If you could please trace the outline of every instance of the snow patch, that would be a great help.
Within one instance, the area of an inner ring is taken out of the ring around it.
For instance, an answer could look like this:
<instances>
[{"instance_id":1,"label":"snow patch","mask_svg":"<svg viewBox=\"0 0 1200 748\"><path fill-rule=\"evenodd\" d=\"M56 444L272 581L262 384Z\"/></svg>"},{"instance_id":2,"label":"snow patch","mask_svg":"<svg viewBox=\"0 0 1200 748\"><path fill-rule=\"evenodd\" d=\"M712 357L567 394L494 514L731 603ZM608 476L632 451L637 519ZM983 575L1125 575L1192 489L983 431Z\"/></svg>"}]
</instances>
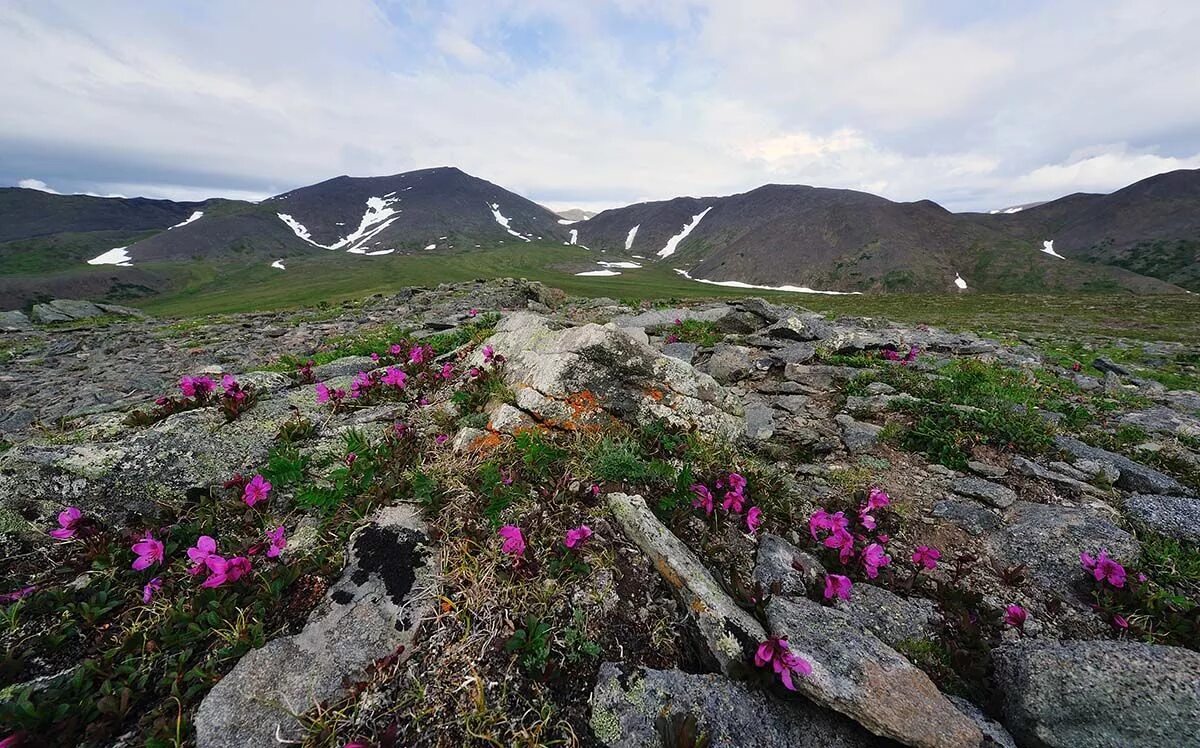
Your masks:
<instances>
[{"instance_id":1,"label":"snow patch","mask_svg":"<svg viewBox=\"0 0 1200 748\"><path fill-rule=\"evenodd\" d=\"M968 288L966 281L956 272L956 277L954 281L954 285L961 290L964 290Z\"/></svg>"},{"instance_id":2,"label":"snow patch","mask_svg":"<svg viewBox=\"0 0 1200 748\"><path fill-rule=\"evenodd\" d=\"M628 232L625 243L625 250L628 251L630 250L632 246L637 232L641 224L636 225Z\"/></svg>"},{"instance_id":3,"label":"snow patch","mask_svg":"<svg viewBox=\"0 0 1200 748\"><path fill-rule=\"evenodd\" d=\"M644 267L638 263L623 261L609 262L603 261L598 261L597 264L604 267L609 268L636 269Z\"/></svg>"},{"instance_id":4,"label":"snow patch","mask_svg":"<svg viewBox=\"0 0 1200 748\"><path fill-rule=\"evenodd\" d=\"M674 254L678 245L692 232L706 214L710 211L712 206L709 206L700 213L692 217L691 222L684 226L681 232L671 237L663 248L656 253L661 257L668 257Z\"/></svg>"},{"instance_id":5,"label":"snow patch","mask_svg":"<svg viewBox=\"0 0 1200 748\"><path fill-rule=\"evenodd\" d=\"M686 271L676 268L675 272L690 280L706 284L744 289L768 290L801 293L828 295L861 295L861 292L847 292L818 290L803 286L784 285L780 286L772 286L751 284L739 281L716 281L704 279L694 278Z\"/></svg>"},{"instance_id":6,"label":"snow patch","mask_svg":"<svg viewBox=\"0 0 1200 748\"><path fill-rule=\"evenodd\" d=\"M357 229L331 245L324 245L315 241L306 227L290 215L282 213L276 215L289 227L297 237L317 247L330 250L346 249L349 253L366 254L361 248L370 240L393 223L401 210L392 207L399 199L384 197L369 197L366 202L367 208Z\"/></svg>"},{"instance_id":7,"label":"snow patch","mask_svg":"<svg viewBox=\"0 0 1200 748\"><path fill-rule=\"evenodd\" d=\"M1040 251L1051 256L1061 259L1067 259L1056 252L1053 246L1055 240L1045 240L1043 243L1043 247Z\"/></svg>"},{"instance_id":8,"label":"snow patch","mask_svg":"<svg viewBox=\"0 0 1200 748\"><path fill-rule=\"evenodd\" d=\"M128 247L116 247L92 259L87 261L87 264L94 265L113 265L125 267L131 267L131 258L127 251Z\"/></svg>"},{"instance_id":9,"label":"snow patch","mask_svg":"<svg viewBox=\"0 0 1200 748\"><path fill-rule=\"evenodd\" d=\"M574 274L577 276L608 277L621 275L621 272L607 269L602 270L586 271Z\"/></svg>"},{"instance_id":10,"label":"snow patch","mask_svg":"<svg viewBox=\"0 0 1200 748\"><path fill-rule=\"evenodd\" d=\"M576 245L578 242L578 230L574 229L570 229L570 238L569 245Z\"/></svg>"},{"instance_id":11,"label":"snow patch","mask_svg":"<svg viewBox=\"0 0 1200 748\"><path fill-rule=\"evenodd\" d=\"M577 220L563 219L559 219L557 222L561 225L570 225L578 222Z\"/></svg>"},{"instance_id":12,"label":"snow patch","mask_svg":"<svg viewBox=\"0 0 1200 748\"><path fill-rule=\"evenodd\" d=\"M633 258L638 259L645 259L645 257L641 255L633 254L635 255L631 255Z\"/></svg>"},{"instance_id":13,"label":"snow patch","mask_svg":"<svg viewBox=\"0 0 1200 748\"><path fill-rule=\"evenodd\" d=\"M428 250L432 250L436 248L436 244L429 244L423 249Z\"/></svg>"},{"instance_id":14,"label":"snow patch","mask_svg":"<svg viewBox=\"0 0 1200 748\"><path fill-rule=\"evenodd\" d=\"M187 219L168 228L168 230L184 226L199 219L204 215L204 211L194 211Z\"/></svg>"},{"instance_id":15,"label":"snow patch","mask_svg":"<svg viewBox=\"0 0 1200 748\"><path fill-rule=\"evenodd\" d=\"M510 234L529 243L531 239L517 232L510 227L510 219L502 215L498 203L490 203L490 207L495 220L499 224Z\"/></svg>"},{"instance_id":16,"label":"snow patch","mask_svg":"<svg viewBox=\"0 0 1200 748\"><path fill-rule=\"evenodd\" d=\"M277 260L271 263L270 267L275 268L281 270L286 270L284 263L280 260Z\"/></svg>"}]
</instances>

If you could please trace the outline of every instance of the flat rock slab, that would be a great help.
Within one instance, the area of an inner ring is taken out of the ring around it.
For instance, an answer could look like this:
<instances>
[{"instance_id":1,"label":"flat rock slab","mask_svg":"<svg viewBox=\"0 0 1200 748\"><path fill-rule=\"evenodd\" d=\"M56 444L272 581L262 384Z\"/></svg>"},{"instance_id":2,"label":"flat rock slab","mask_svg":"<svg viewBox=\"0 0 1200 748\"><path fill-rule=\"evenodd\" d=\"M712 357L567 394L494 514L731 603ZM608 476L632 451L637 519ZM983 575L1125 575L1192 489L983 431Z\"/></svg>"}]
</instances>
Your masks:
<instances>
[{"instance_id":1,"label":"flat rock slab","mask_svg":"<svg viewBox=\"0 0 1200 748\"><path fill-rule=\"evenodd\" d=\"M771 592L774 585L778 585L777 595L805 597L809 588L819 583L823 579L825 571L820 561L811 555L797 548L785 539L769 533L765 533L760 536L754 572L754 580L763 586L765 592Z\"/></svg>"},{"instance_id":2,"label":"flat rock slab","mask_svg":"<svg viewBox=\"0 0 1200 748\"><path fill-rule=\"evenodd\" d=\"M728 596L696 555L677 537L655 517L641 496L612 493L607 495L606 502L626 536L649 557L666 582L671 585L696 622L710 653L723 672L730 675L744 673L757 645L767 638L760 624Z\"/></svg>"},{"instance_id":3,"label":"flat rock slab","mask_svg":"<svg viewBox=\"0 0 1200 748\"><path fill-rule=\"evenodd\" d=\"M768 603L766 613L771 634L788 639L792 651L809 661L813 671L811 675L794 679L797 689L814 701L851 717L873 733L921 748L976 748L982 743L982 734L972 720L957 710L922 672L873 634L863 629L850 615L804 599L777 598Z\"/></svg>"},{"instance_id":4,"label":"flat rock slab","mask_svg":"<svg viewBox=\"0 0 1200 748\"><path fill-rule=\"evenodd\" d=\"M718 674L690 674L675 670L656 670L622 666L616 663L603 663L591 698L592 714L589 725L601 744L610 748L638 748L676 744L663 742L658 724L692 715L699 729L709 739L709 748L774 748L781 745L796 748L891 748L900 744L873 735L849 719L799 698L782 699Z\"/></svg>"},{"instance_id":5,"label":"flat rock slab","mask_svg":"<svg viewBox=\"0 0 1200 748\"><path fill-rule=\"evenodd\" d=\"M1162 535L1195 543L1200 543L1200 499L1183 497L1140 494L1135 494L1126 499L1124 505L1125 511L1130 517Z\"/></svg>"},{"instance_id":6,"label":"flat rock slab","mask_svg":"<svg viewBox=\"0 0 1200 748\"><path fill-rule=\"evenodd\" d=\"M979 500L985 503L998 508L1006 508L1016 502L1017 494L1010 488L984 479L971 477L956 478L951 485L951 490L958 495Z\"/></svg>"},{"instance_id":7,"label":"flat rock slab","mask_svg":"<svg viewBox=\"0 0 1200 748\"><path fill-rule=\"evenodd\" d=\"M882 427L869 423L858 421L846 414L839 414L834 418L841 430L841 440L849 452L855 453L871 449L878 442Z\"/></svg>"},{"instance_id":8,"label":"flat rock slab","mask_svg":"<svg viewBox=\"0 0 1200 748\"><path fill-rule=\"evenodd\" d=\"M1140 427L1148 432L1193 437L1200 436L1200 418L1182 413L1167 407L1157 406L1148 409L1127 413L1119 416L1118 421Z\"/></svg>"},{"instance_id":9,"label":"flat rock slab","mask_svg":"<svg viewBox=\"0 0 1200 748\"><path fill-rule=\"evenodd\" d=\"M938 501L932 508L931 516L947 520L973 536L978 536L987 531L1000 527L1001 521L997 513L982 506L976 501L965 499L950 498Z\"/></svg>"},{"instance_id":10,"label":"flat rock slab","mask_svg":"<svg viewBox=\"0 0 1200 748\"><path fill-rule=\"evenodd\" d=\"M905 642L935 639L938 616L934 602L920 597L904 598L886 589L865 583L854 584L849 600L836 600L836 609L847 613L863 627L875 634L880 640L893 648Z\"/></svg>"},{"instance_id":11,"label":"flat rock slab","mask_svg":"<svg viewBox=\"0 0 1200 748\"><path fill-rule=\"evenodd\" d=\"M1116 482L1117 487L1137 493L1182 495L1192 495L1191 491L1174 479L1154 469L1136 462L1124 456L1088 445L1072 437L1060 436L1055 438L1056 445L1077 459L1092 460L1113 465L1121 472Z\"/></svg>"},{"instance_id":12,"label":"flat rock slab","mask_svg":"<svg viewBox=\"0 0 1200 748\"><path fill-rule=\"evenodd\" d=\"M1084 579L1080 565L1080 553L1085 552L1095 555L1099 550L1105 550L1118 561L1129 562L1137 558L1140 548L1137 540L1096 511L1083 507L1066 507L1018 501L1009 511L1006 524L985 537L993 555L1006 565L1026 564L1033 580L1040 585L1063 596L1071 594Z\"/></svg>"},{"instance_id":13,"label":"flat rock slab","mask_svg":"<svg viewBox=\"0 0 1200 748\"><path fill-rule=\"evenodd\" d=\"M401 505L382 509L369 524L355 532L349 543L347 567L299 634L275 639L245 655L203 700L195 718L198 748L260 748L277 744L276 737L299 742L305 733L294 716L341 693L343 680L360 678L371 663L411 645L422 618L433 611L439 569L424 526L413 506Z\"/></svg>"},{"instance_id":14,"label":"flat rock slab","mask_svg":"<svg viewBox=\"0 0 1200 748\"><path fill-rule=\"evenodd\" d=\"M1095 746L1128 748L1196 745L1200 731L1200 654L1181 648L1117 641L1052 641L1025 639L995 651L996 681L1004 698L1004 722L1022 746L1042 748L1073 748Z\"/></svg>"},{"instance_id":15,"label":"flat rock slab","mask_svg":"<svg viewBox=\"0 0 1200 748\"><path fill-rule=\"evenodd\" d=\"M0 331L6 332L29 331L34 329L33 324L25 314L18 310L0 311Z\"/></svg>"}]
</instances>

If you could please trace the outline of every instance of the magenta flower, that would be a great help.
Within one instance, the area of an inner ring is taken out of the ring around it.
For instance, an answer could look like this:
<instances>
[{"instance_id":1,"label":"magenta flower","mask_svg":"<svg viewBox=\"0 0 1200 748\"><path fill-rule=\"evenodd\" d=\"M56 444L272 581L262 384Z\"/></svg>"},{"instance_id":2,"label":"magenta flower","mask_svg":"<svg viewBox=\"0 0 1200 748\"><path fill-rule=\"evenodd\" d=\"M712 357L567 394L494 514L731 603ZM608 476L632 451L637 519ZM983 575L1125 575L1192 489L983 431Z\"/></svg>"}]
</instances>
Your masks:
<instances>
[{"instance_id":1,"label":"magenta flower","mask_svg":"<svg viewBox=\"0 0 1200 748\"><path fill-rule=\"evenodd\" d=\"M234 582L243 576L248 575L252 570L252 566L249 558L239 556L231 559L228 562L226 573L227 578L230 582Z\"/></svg>"},{"instance_id":2,"label":"magenta flower","mask_svg":"<svg viewBox=\"0 0 1200 748\"><path fill-rule=\"evenodd\" d=\"M882 546L876 543L873 543L864 548L862 557L864 568L868 577L872 579L878 577L878 569L889 564L890 560Z\"/></svg>"},{"instance_id":3,"label":"magenta flower","mask_svg":"<svg viewBox=\"0 0 1200 748\"><path fill-rule=\"evenodd\" d=\"M807 661L790 651L789 643L785 638L772 637L760 644L755 654L755 663L757 667L764 667L769 664L780 678L784 686L789 690L796 690L792 679L793 673L805 676L811 675L812 671L811 665Z\"/></svg>"},{"instance_id":4,"label":"magenta flower","mask_svg":"<svg viewBox=\"0 0 1200 748\"><path fill-rule=\"evenodd\" d=\"M22 599L34 593L37 589L37 585L31 585L15 590L12 592L0 594L0 604L8 604Z\"/></svg>"},{"instance_id":5,"label":"magenta flower","mask_svg":"<svg viewBox=\"0 0 1200 748\"><path fill-rule=\"evenodd\" d=\"M160 591L163 585L160 576L152 579L144 586L142 595L143 603L149 603L157 592Z\"/></svg>"},{"instance_id":6,"label":"magenta flower","mask_svg":"<svg viewBox=\"0 0 1200 748\"><path fill-rule=\"evenodd\" d=\"M751 534L755 534L762 521L762 511L759 507L755 506L749 509L745 519L748 529Z\"/></svg>"},{"instance_id":7,"label":"magenta flower","mask_svg":"<svg viewBox=\"0 0 1200 748\"><path fill-rule=\"evenodd\" d=\"M399 344L392 344L389 349L390 354L393 356L399 356L403 355L404 351L404 347Z\"/></svg>"},{"instance_id":8,"label":"magenta flower","mask_svg":"<svg viewBox=\"0 0 1200 748\"><path fill-rule=\"evenodd\" d=\"M423 363L426 357L426 352L423 346L413 346L409 352L409 363L415 364L419 364Z\"/></svg>"},{"instance_id":9,"label":"magenta flower","mask_svg":"<svg viewBox=\"0 0 1200 748\"><path fill-rule=\"evenodd\" d=\"M477 378L482 374L481 370L477 367L470 367L468 370L468 375L472 380Z\"/></svg>"},{"instance_id":10,"label":"magenta flower","mask_svg":"<svg viewBox=\"0 0 1200 748\"><path fill-rule=\"evenodd\" d=\"M329 388L323 383L319 383L315 385L316 397L316 402L319 404L323 404L329 401L331 394Z\"/></svg>"},{"instance_id":11,"label":"magenta flower","mask_svg":"<svg viewBox=\"0 0 1200 748\"><path fill-rule=\"evenodd\" d=\"M860 511L859 519L862 526L869 531L875 530L877 525L875 518L864 509Z\"/></svg>"},{"instance_id":12,"label":"magenta flower","mask_svg":"<svg viewBox=\"0 0 1200 748\"><path fill-rule=\"evenodd\" d=\"M453 365L449 363L444 363L440 372L442 379L449 380L453 378L454 374L454 369Z\"/></svg>"},{"instance_id":13,"label":"magenta flower","mask_svg":"<svg viewBox=\"0 0 1200 748\"><path fill-rule=\"evenodd\" d=\"M179 386L181 391L184 396L189 398L196 397L202 399L211 393L215 388L215 382L208 376L193 377L189 376L184 376L180 378Z\"/></svg>"},{"instance_id":14,"label":"magenta flower","mask_svg":"<svg viewBox=\"0 0 1200 748\"><path fill-rule=\"evenodd\" d=\"M1103 581L1116 588L1120 588L1124 586L1126 579L1126 570L1121 564L1108 556L1106 551L1102 550L1095 559L1084 551L1080 556L1082 567L1092 573L1096 581Z\"/></svg>"},{"instance_id":15,"label":"magenta flower","mask_svg":"<svg viewBox=\"0 0 1200 748\"><path fill-rule=\"evenodd\" d=\"M872 488L869 493L868 499L865 507L867 511L885 507L890 504L890 496L883 490L876 488Z\"/></svg>"},{"instance_id":16,"label":"magenta flower","mask_svg":"<svg viewBox=\"0 0 1200 748\"><path fill-rule=\"evenodd\" d=\"M918 546L914 551L911 558L913 563L928 570L935 569L940 558L941 554L939 550L933 547L925 546Z\"/></svg>"},{"instance_id":17,"label":"magenta flower","mask_svg":"<svg viewBox=\"0 0 1200 748\"><path fill-rule=\"evenodd\" d=\"M217 543L213 537L203 535L198 538L194 547L187 549L186 553L188 557L194 564L188 571L193 575L198 574L201 569L205 568L207 559L216 554L217 547Z\"/></svg>"},{"instance_id":18,"label":"magenta flower","mask_svg":"<svg viewBox=\"0 0 1200 748\"><path fill-rule=\"evenodd\" d=\"M221 384L226 394L232 395L240 389L238 381L231 375L225 373L222 377Z\"/></svg>"},{"instance_id":19,"label":"magenta flower","mask_svg":"<svg viewBox=\"0 0 1200 748\"><path fill-rule=\"evenodd\" d=\"M744 495L739 491L735 490L731 490L726 493L721 506L725 511L740 514L743 510L746 499Z\"/></svg>"},{"instance_id":20,"label":"magenta flower","mask_svg":"<svg viewBox=\"0 0 1200 748\"><path fill-rule=\"evenodd\" d=\"M714 498L710 490L704 484L693 484L690 488L696 495L691 505L695 508L704 508L706 515L711 515L714 509Z\"/></svg>"},{"instance_id":21,"label":"magenta flower","mask_svg":"<svg viewBox=\"0 0 1200 748\"><path fill-rule=\"evenodd\" d=\"M395 366L389 366L382 380L383 385L399 388L404 388L407 377L407 373Z\"/></svg>"},{"instance_id":22,"label":"magenta flower","mask_svg":"<svg viewBox=\"0 0 1200 748\"><path fill-rule=\"evenodd\" d=\"M1005 623L1009 626L1016 629L1023 629L1027 618L1027 611L1019 605L1011 604L1006 607L1005 618Z\"/></svg>"},{"instance_id":23,"label":"magenta flower","mask_svg":"<svg viewBox=\"0 0 1200 748\"><path fill-rule=\"evenodd\" d=\"M352 467L357 460L357 454L354 452L350 452L343 458L344 464L348 467Z\"/></svg>"},{"instance_id":24,"label":"magenta flower","mask_svg":"<svg viewBox=\"0 0 1200 748\"><path fill-rule=\"evenodd\" d=\"M832 574L826 574L825 581L824 597L827 601L836 597L847 600L850 598L850 594L852 587L852 582L847 576Z\"/></svg>"},{"instance_id":25,"label":"magenta flower","mask_svg":"<svg viewBox=\"0 0 1200 748\"><path fill-rule=\"evenodd\" d=\"M853 555L854 551L854 538L845 528L837 528L830 536L825 539L824 545L829 548L839 550L839 558L842 563L848 562Z\"/></svg>"},{"instance_id":26,"label":"magenta flower","mask_svg":"<svg viewBox=\"0 0 1200 748\"><path fill-rule=\"evenodd\" d=\"M343 748L371 748L370 744L364 741L354 739L344 745Z\"/></svg>"},{"instance_id":27,"label":"magenta flower","mask_svg":"<svg viewBox=\"0 0 1200 748\"><path fill-rule=\"evenodd\" d=\"M246 504L251 507L255 506L259 502L267 500L270 492L272 488L272 484L264 478L261 474L257 474L252 480L247 483L244 489L243 498Z\"/></svg>"},{"instance_id":28,"label":"magenta flower","mask_svg":"<svg viewBox=\"0 0 1200 748\"><path fill-rule=\"evenodd\" d=\"M835 532L839 530L845 530L849 524L849 520L844 517L844 513L840 512L830 515L824 508L820 508L811 515L809 522L810 533L815 541L817 538L817 530L823 530L829 532Z\"/></svg>"},{"instance_id":29,"label":"magenta flower","mask_svg":"<svg viewBox=\"0 0 1200 748\"><path fill-rule=\"evenodd\" d=\"M495 351L491 345L483 345L482 351L483 359L485 363L489 363L493 362L495 355Z\"/></svg>"},{"instance_id":30,"label":"magenta flower","mask_svg":"<svg viewBox=\"0 0 1200 748\"><path fill-rule=\"evenodd\" d=\"M1118 630L1127 630L1129 626L1128 620L1124 617L1118 614L1114 614L1111 621L1111 625Z\"/></svg>"},{"instance_id":31,"label":"magenta flower","mask_svg":"<svg viewBox=\"0 0 1200 748\"><path fill-rule=\"evenodd\" d=\"M163 543L153 538L151 533L147 532L144 538L132 546L132 550L137 556L132 565L132 569L140 571L162 562L164 555L164 548Z\"/></svg>"},{"instance_id":32,"label":"magenta flower","mask_svg":"<svg viewBox=\"0 0 1200 748\"><path fill-rule=\"evenodd\" d=\"M573 549L579 546L592 536L593 532L587 525L580 525L579 527L571 529L566 532L564 544L568 549Z\"/></svg>"},{"instance_id":33,"label":"magenta flower","mask_svg":"<svg viewBox=\"0 0 1200 748\"><path fill-rule=\"evenodd\" d=\"M54 538L60 540L67 540L75 537L77 530L77 526L82 518L82 511L75 507L68 507L59 513L57 519L59 527L49 531L49 535Z\"/></svg>"},{"instance_id":34,"label":"magenta flower","mask_svg":"<svg viewBox=\"0 0 1200 748\"><path fill-rule=\"evenodd\" d=\"M598 498L600 494L601 490L600 486L594 482L589 488L589 492L591 493L593 497Z\"/></svg>"},{"instance_id":35,"label":"magenta flower","mask_svg":"<svg viewBox=\"0 0 1200 748\"><path fill-rule=\"evenodd\" d=\"M380 354L376 352L373 352L369 355L373 362L380 362L381 358Z\"/></svg>"},{"instance_id":36,"label":"magenta flower","mask_svg":"<svg viewBox=\"0 0 1200 748\"><path fill-rule=\"evenodd\" d=\"M29 734L24 731L18 731L7 736L0 740L0 748L21 748Z\"/></svg>"},{"instance_id":37,"label":"magenta flower","mask_svg":"<svg viewBox=\"0 0 1200 748\"><path fill-rule=\"evenodd\" d=\"M369 390L374 384L370 374L364 371L360 371L354 378L351 385L350 393L351 397L357 398L361 397L365 390Z\"/></svg>"},{"instance_id":38,"label":"magenta flower","mask_svg":"<svg viewBox=\"0 0 1200 748\"><path fill-rule=\"evenodd\" d=\"M438 434L435 438L436 443L439 445L444 445L449 439L448 435L444 433Z\"/></svg>"},{"instance_id":39,"label":"magenta flower","mask_svg":"<svg viewBox=\"0 0 1200 748\"><path fill-rule=\"evenodd\" d=\"M266 553L268 558L275 558L279 556L287 544L285 526L280 526L268 533L267 537L270 543L269 547Z\"/></svg>"},{"instance_id":40,"label":"magenta flower","mask_svg":"<svg viewBox=\"0 0 1200 748\"><path fill-rule=\"evenodd\" d=\"M501 527L498 533L504 540L502 544L501 551L506 554L516 557L522 557L526 548L526 543L520 528L514 525L506 525Z\"/></svg>"},{"instance_id":41,"label":"magenta flower","mask_svg":"<svg viewBox=\"0 0 1200 748\"><path fill-rule=\"evenodd\" d=\"M684 322L679 318L675 318L673 324L677 326L681 326Z\"/></svg>"},{"instance_id":42,"label":"magenta flower","mask_svg":"<svg viewBox=\"0 0 1200 748\"><path fill-rule=\"evenodd\" d=\"M472 318L476 317L478 314L478 309L474 308L473 308L468 311L468 316Z\"/></svg>"},{"instance_id":43,"label":"magenta flower","mask_svg":"<svg viewBox=\"0 0 1200 748\"><path fill-rule=\"evenodd\" d=\"M205 558L204 564L208 571L208 575L201 586L207 588L215 588L224 584L227 580L227 574L229 562L223 557L215 554L211 554Z\"/></svg>"}]
</instances>

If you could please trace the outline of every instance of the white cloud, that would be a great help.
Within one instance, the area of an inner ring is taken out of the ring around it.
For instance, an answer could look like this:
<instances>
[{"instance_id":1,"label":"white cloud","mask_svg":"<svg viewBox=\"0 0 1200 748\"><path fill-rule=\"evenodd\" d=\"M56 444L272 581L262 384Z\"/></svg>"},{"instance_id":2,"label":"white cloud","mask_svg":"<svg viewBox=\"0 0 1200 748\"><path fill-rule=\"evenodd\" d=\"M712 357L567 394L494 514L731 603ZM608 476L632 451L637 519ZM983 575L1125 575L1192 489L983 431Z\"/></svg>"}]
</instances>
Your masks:
<instances>
[{"instance_id":1,"label":"white cloud","mask_svg":"<svg viewBox=\"0 0 1200 748\"><path fill-rule=\"evenodd\" d=\"M1185 158L1165 157L1150 153L1131 152L1125 143L1088 149L1074 154L1065 162L1038 167L1016 181L1017 188L1032 194L1059 194L1067 191L1106 192L1114 185L1125 185L1166 171L1200 168L1200 152Z\"/></svg>"},{"instance_id":2,"label":"white cloud","mask_svg":"<svg viewBox=\"0 0 1200 748\"><path fill-rule=\"evenodd\" d=\"M48 186L45 182L37 179L22 179L17 182L17 187L27 189L36 190L52 194L62 194Z\"/></svg>"}]
</instances>

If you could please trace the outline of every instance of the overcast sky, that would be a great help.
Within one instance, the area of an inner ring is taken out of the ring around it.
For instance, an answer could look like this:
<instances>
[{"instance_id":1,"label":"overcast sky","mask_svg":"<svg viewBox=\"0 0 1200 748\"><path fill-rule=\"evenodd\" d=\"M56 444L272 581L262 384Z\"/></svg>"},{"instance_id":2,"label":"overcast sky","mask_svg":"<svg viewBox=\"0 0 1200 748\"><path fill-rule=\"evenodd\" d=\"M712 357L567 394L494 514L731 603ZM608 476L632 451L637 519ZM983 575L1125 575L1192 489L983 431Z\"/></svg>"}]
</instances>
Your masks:
<instances>
[{"instance_id":1,"label":"overcast sky","mask_svg":"<svg viewBox=\"0 0 1200 748\"><path fill-rule=\"evenodd\" d=\"M1200 167L1200 1L806 2L799 0L405 0L204 0L200 2L0 0L0 184L38 186L60 191L192 199L218 195L256 199L341 174L378 175L451 164L553 207L603 207L680 195L729 194L770 182L858 188L898 200L933 199L954 210L986 210L1082 191L1108 191L1164 170Z\"/></svg>"}]
</instances>

